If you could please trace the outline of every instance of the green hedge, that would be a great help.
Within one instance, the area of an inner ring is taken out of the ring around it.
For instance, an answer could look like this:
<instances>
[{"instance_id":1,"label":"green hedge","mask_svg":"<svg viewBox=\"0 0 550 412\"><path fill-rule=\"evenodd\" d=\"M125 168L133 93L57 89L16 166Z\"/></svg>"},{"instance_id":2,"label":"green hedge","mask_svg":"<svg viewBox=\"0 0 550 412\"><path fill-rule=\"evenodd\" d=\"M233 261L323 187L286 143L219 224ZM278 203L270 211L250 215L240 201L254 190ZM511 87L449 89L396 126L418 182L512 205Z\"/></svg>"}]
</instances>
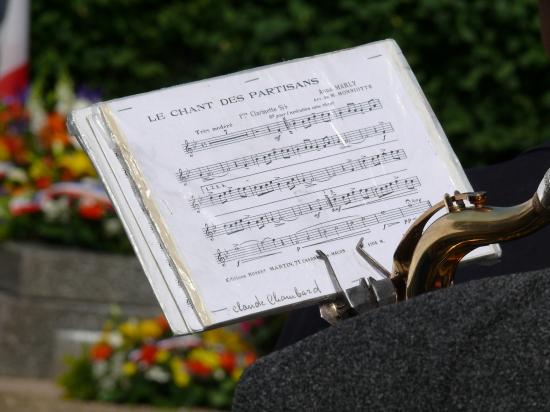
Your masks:
<instances>
[{"instance_id":1,"label":"green hedge","mask_svg":"<svg viewBox=\"0 0 550 412\"><path fill-rule=\"evenodd\" d=\"M66 69L78 83L99 87L106 98L126 95L257 66L357 45L385 38L394 38L401 46L453 145L465 165L481 164L501 160L550 137L550 64L539 39L537 0L516 1L512 0L426 0L316 1L296 0L284 1L132 0L32 0L32 70L35 78L51 79Z\"/></svg>"}]
</instances>

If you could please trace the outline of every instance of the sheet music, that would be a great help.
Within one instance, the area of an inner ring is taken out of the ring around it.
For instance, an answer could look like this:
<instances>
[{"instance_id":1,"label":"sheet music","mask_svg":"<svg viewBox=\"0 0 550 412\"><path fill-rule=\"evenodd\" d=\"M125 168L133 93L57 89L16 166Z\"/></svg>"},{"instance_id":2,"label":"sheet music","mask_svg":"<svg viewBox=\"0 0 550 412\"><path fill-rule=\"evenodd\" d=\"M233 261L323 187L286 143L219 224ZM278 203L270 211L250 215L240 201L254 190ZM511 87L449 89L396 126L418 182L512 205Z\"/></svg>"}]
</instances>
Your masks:
<instances>
[{"instance_id":1,"label":"sheet music","mask_svg":"<svg viewBox=\"0 0 550 412\"><path fill-rule=\"evenodd\" d=\"M160 213L159 225L166 228L179 256L189 271L193 285L186 285L197 292L213 324L292 304L298 304L333 294L334 290L323 263L316 258L315 249L322 249L330 258L345 287L355 286L368 269L355 252L356 242L363 236L369 253L390 269L393 251L407 227L413 220L446 192L471 190L444 139L431 115L392 42L380 42L375 44L126 98L108 103L109 112L120 131L119 139L129 148L132 163L142 179L141 194L154 202Z\"/></svg>"},{"instance_id":2,"label":"sheet music","mask_svg":"<svg viewBox=\"0 0 550 412\"><path fill-rule=\"evenodd\" d=\"M146 215L142 210L129 181L112 147L108 143L104 130L93 129L92 125L97 125L91 110L87 108L73 113L69 122L71 129L78 126L79 130L80 141L86 149L96 168L105 182L110 197L124 226L129 233L131 242L138 251L137 255L158 300L174 333L186 334L202 330L202 326L199 321L183 288L179 284L177 275L171 267L160 245L154 241L155 236Z\"/></svg>"}]
</instances>

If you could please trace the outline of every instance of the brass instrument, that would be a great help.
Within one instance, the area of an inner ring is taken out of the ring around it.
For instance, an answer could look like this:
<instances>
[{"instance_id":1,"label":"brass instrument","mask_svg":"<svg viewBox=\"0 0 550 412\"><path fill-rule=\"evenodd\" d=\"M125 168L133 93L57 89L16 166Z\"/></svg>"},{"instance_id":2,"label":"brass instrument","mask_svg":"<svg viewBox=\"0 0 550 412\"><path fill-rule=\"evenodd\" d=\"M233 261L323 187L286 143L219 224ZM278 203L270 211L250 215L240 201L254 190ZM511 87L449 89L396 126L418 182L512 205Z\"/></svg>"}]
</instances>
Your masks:
<instances>
[{"instance_id":1,"label":"brass instrument","mask_svg":"<svg viewBox=\"0 0 550 412\"><path fill-rule=\"evenodd\" d=\"M341 288L328 259L321 251L317 251L319 258L324 260L334 284L341 292L338 297L321 305L321 316L331 323L366 309L411 298L426 292L450 286L453 282L455 272L458 264L465 255L478 247L514 239L526 236L540 229L550 222L550 168L532 198L521 204L510 207L495 207L486 205L487 197L484 192L445 194L444 199L419 216L405 234L395 251L393 259L393 269L391 273L370 256L363 248L362 238L357 246L357 251L377 272L383 275L383 279L365 278L359 286L345 290ZM448 211L428 226L429 221L444 208Z\"/></svg>"}]
</instances>

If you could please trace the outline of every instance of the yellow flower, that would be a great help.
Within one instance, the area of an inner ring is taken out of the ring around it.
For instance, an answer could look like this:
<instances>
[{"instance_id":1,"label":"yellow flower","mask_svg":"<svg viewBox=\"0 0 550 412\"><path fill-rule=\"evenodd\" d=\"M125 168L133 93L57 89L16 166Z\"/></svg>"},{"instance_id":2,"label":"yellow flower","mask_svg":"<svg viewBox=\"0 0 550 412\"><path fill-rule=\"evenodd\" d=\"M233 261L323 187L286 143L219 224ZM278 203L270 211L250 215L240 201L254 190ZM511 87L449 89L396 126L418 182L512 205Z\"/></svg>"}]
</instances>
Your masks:
<instances>
[{"instance_id":1,"label":"yellow flower","mask_svg":"<svg viewBox=\"0 0 550 412\"><path fill-rule=\"evenodd\" d=\"M204 342L212 344L220 342L223 340L223 336L224 330L220 328L216 329L210 330L203 332L202 336Z\"/></svg>"},{"instance_id":2,"label":"yellow flower","mask_svg":"<svg viewBox=\"0 0 550 412\"><path fill-rule=\"evenodd\" d=\"M169 358L170 357L170 353L166 350L158 350L155 355L155 362L158 363L162 363L166 362Z\"/></svg>"},{"instance_id":3,"label":"yellow flower","mask_svg":"<svg viewBox=\"0 0 550 412\"><path fill-rule=\"evenodd\" d=\"M127 361L129 362L125 362L122 366L122 371L123 375L128 376L133 376L137 371L137 366L135 363L131 362Z\"/></svg>"},{"instance_id":4,"label":"yellow flower","mask_svg":"<svg viewBox=\"0 0 550 412\"><path fill-rule=\"evenodd\" d=\"M95 176L95 171L88 157L81 151L75 151L75 152L64 154L58 157L58 162L59 166L67 169L75 175L78 176Z\"/></svg>"},{"instance_id":5,"label":"yellow flower","mask_svg":"<svg viewBox=\"0 0 550 412\"><path fill-rule=\"evenodd\" d=\"M220 367L220 359L218 353L206 350L202 348L194 348L189 354L189 359L198 361L202 363L211 369L215 369Z\"/></svg>"},{"instance_id":6,"label":"yellow flower","mask_svg":"<svg viewBox=\"0 0 550 412\"><path fill-rule=\"evenodd\" d=\"M244 370L243 368L236 368L232 371L231 376L231 377L234 381L238 381L240 378Z\"/></svg>"},{"instance_id":7,"label":"yellow flower","mask_svg":"<svg viewBox=\"0 0 550 412\"><path fill-rule=\"evenodd\" d=\"M191 380L190 376L185 369L180 358L173 357L170 363L170 366L175 384L179 387L184 387L188 386Z\"/></svg>"},{"instance_id":8,"label":"yellow flower","mask_svg":"<svg viewBox=\"0 0 550 412\"><path fill-rule=\"evenodd\" d=\"M126 321L119 326L119 329L124 338L130 340L136 340L140 337L140 332L139 327L137 323L133 321Z\"/></svg>"},{"instance_id":9,"label":"yellow flower","mask_svg":"<svg viewBox=\"0 0 550 412\"><path fill-rule=\"evenodd\" d=\"M175 385L179 387L185 387L189 385L191 378L189 374L184 370L181 370L173 375Z\"/></svg>"},{"instance_id":10,"label":"yellow flower","mask_svg":"<svg viewBox=\"0 0 550 412\"><path fill-rule=\"evenodd\" d=\"M163 334L163 330L161 326L154 320L143 320L139 325L139 330L140 336L144 339L150 338L155 339L159 338Z\"/></svg>"},{"instance_id":11,"label":"yellow flower","mask_svg":"<svg viewBox=\"0 0 550 412\"><path fill-rule=\"evenodd\" d=\"M218 329L207 331L202 334L203 340L207 346L224 346L228 350L234 352L244 352L250 350L249 345L243 340L239 334L226 328Z\"/></svg>"},{"instance_id":12,"label":"yellow flower","mask_svg":"<svg viewBox=\"0 0 550 412\"><path fill-rule=\"evenodd\" d=\"M29 176L33 179L36 179L43 176L49 176L51 168L46 165L42 160L43 159L35 159L32 163L30 167L28 172Z\"/></svg>"}]
</instances>

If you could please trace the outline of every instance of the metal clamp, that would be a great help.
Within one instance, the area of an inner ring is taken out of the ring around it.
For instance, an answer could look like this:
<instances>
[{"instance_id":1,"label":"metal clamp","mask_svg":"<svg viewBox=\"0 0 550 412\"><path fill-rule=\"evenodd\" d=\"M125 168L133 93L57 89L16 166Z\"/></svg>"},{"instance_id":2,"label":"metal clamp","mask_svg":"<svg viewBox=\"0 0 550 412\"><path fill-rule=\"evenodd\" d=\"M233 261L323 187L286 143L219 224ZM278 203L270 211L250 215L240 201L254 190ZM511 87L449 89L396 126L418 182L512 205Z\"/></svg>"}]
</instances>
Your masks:
<instances>
[{"instance_id":1,"label":"metal clamp","mask_svg":"<svg viewBox=\"0 0 550 412\"><path fill-rule=\"evenodd\" d=\"M361 278L358 285L344 290L327 255L320 250L316 251L319 258L324 261L331 279L334 287L337 292L336 296L320 304L320 316L332 325L341 320L378 307L397 302L397 293L394 285L391 279L390 272L386 269L363 249L363 238L361 238L356 246L356 250L359 254L382 278L378 279L369 276Z\"/></svg>"}]
</instances>

